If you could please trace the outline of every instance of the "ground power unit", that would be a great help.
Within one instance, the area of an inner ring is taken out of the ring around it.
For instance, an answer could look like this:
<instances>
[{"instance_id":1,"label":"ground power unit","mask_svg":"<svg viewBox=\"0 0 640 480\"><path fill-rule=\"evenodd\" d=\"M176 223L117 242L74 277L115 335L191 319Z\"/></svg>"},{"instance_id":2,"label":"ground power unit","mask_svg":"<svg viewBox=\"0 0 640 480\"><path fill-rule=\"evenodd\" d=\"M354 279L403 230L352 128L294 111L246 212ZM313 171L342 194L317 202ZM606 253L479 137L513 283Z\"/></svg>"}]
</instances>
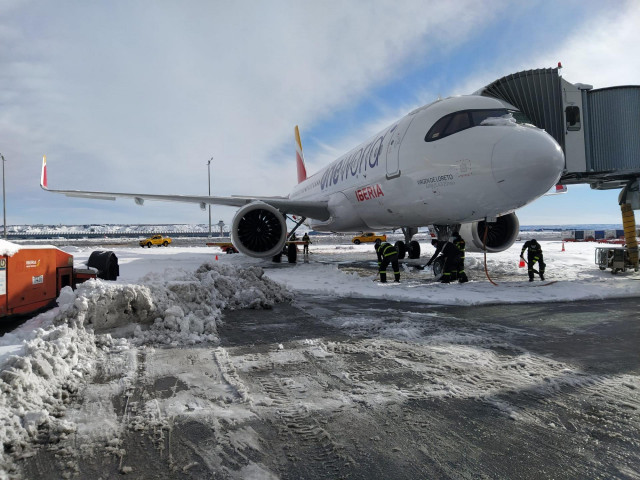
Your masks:
<instances>
[{"instance_id":1,"label":"ground power unit","mask_svg":"<svg viewBox=\"0 0 640 480\"><path fill-rule=\"evenodd\" d=\"M114 252L92 252L93 261L88 262L87 268L75 268L73 256L53 246L22 246L15 254L0 256L0 319L4 318L31 314L54 305L57 298L62 288L69 286L75 288L77 284L96 277L115 280L120 272Z\"/></svg>"}]
</instances>

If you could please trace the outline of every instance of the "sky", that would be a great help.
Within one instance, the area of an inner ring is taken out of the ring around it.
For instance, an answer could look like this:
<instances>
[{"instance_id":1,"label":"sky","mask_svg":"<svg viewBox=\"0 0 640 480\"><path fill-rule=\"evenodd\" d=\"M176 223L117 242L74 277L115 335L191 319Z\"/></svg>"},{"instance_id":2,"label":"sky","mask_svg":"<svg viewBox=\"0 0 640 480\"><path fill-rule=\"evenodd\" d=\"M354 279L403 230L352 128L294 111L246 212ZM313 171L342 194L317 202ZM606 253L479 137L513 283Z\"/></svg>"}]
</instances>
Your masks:
<instances>
[{"instance_id":1,"label":"sky","mask_svg":"<svg viewBox=\"0 0 640 480\"><path fill-rule=\"evenodd\" d=\"M312 173L415 108L441 97L470 93L507 74L534 68L555 67L561 60L563 77L571 83L589 83L596 88L640 84L640 58L630 47L640 43L640 6L639 2L552 1L416 1L320 2L118 1L105 2L4 0L0 15L0 152L5 157L6 224L167 223L208 223L208 214L196 205L148 201L142 208L130 200L105 201L72 199L41 191L39 181L42 155L47 154L49 188L168 194L207 195L209 159L212 195L287 195L296 182L294 126L299 124L308 172ZM593 191L587 186L575 186L562 196L545 197L517 212L522 225L594 223L621 223L616 191ZM212 221L230 224L235 209L212 206Z\"/></svg>"}]
</instances>

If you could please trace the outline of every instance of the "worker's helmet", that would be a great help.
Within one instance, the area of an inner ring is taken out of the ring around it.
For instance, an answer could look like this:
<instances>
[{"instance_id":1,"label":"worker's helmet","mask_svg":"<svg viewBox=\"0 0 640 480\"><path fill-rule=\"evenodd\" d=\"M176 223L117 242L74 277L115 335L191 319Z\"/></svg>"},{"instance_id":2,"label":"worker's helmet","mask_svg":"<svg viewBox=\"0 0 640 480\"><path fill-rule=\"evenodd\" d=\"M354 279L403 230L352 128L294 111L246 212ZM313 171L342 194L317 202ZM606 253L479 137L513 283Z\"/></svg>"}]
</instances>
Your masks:
<instances>
[{"instance_id":1,"label":"worker's helmet","mask_svg":"<svg viewBox=\"0 0 640 480\"><path fill-rule=\"evenodd\" d=\"M431 243L434 247L437 246L438 242L436 239L432 239Z\"/></svg>"},{"instance_id":2,"label":"worker's helmet","mask_svg":"<svg viewBox=\"0 0 640 480\"><path fill-rule=\"evenodd\" d=\"M458 232L454 232L452 236L454 237L452 238L461 238L459 233Z\"/></svg>"},{"instance_id":3,"label":"worker's helmet","mask_svg":"<svg viewBox=\"0 0 640 480\"><path fill-rule=\"evenodd\" d=\"M537 242L535 238L532 238L531 241L531 243L535 245L536 243L537 245Z\"/></svg>"},{"instance_id":4,"label":"worker's helmet","mask_svg":"<svg viewBox=\"0 0 640 480\"><path fill-rule=\"evenodd\" d=\"M374 247L377 249L381 244L381 239L377 238L379 239L376 239L374 243Z\"/></svg>"}]
</instances>

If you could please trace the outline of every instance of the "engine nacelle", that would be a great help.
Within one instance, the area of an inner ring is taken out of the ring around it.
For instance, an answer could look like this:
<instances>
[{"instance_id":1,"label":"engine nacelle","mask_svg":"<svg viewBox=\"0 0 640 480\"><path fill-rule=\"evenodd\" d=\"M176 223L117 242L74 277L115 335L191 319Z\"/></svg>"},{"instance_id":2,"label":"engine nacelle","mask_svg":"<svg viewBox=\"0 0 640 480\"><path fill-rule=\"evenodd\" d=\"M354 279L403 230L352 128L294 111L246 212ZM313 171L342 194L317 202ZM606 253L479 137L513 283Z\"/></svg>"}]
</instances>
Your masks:
<instances>
[{"instance_id":1,"label":"engine nacelle","mask_svg":"<svg viewBox=\"0 0 640 480\"><path fill-rule=\"evenodd\" d=\"M519 234L519 221L514 212L497 218L497 222L488 224L488 230L486 240L486 251L490 253L502 252L512 246ZM467 251L483 251L483 240L485 232L486 221L476 221L478 222L467 223L462 225L459 233L465 241Z\"/></svg>"},{"instance_id":2,"label":"engine nacelle","mask_svg":"<svg viewBox=\"0 0 640 480\"><path fill-rule=\"evenodd\" d=\"M272 257L277 254L282 252L286 239L287 230L285 218L279 210L272 206L262 202L252 202L239 209L233 218L231 230L231 241L235 248L240 252L251 257L262 258Z\"/></svg>"}]
</instances>

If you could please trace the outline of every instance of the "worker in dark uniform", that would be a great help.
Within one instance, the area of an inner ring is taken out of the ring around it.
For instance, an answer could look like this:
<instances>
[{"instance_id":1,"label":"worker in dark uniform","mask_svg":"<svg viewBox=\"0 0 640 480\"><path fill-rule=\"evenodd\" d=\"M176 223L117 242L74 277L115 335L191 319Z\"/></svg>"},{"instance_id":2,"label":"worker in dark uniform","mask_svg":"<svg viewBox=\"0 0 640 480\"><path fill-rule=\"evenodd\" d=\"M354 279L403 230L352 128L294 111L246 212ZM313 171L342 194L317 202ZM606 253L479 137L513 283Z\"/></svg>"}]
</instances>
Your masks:
<instances>
[{"instance_id":1,"label":"worker in dark uniform","mask_svg":"<svg viewBox=\"0 0 640 480\"><path fill-rule=\"evenodd\" d=\"M534 274L537 271L533 268L536 262L537 262L539 266L537 272L540 276L540 280L544 280L544 273L546 265L543 260L543 253L540 244L534 239L525 242L522 248L520 258L525 259L523 257L525 250L528 250L527 254L529 282L534 281Z\"/></svg>"},{"instance_id":2,"label":"worker in dark uniform","mask_svg":"<svg viewBox=\"0 0 640 480\"><path fill-rule=\"evenodd\" d=\"M458 232L455 232L452 237L452 242L457 251L457 255L453 269L457 274L458 282L463 283L468 282L468 278L465 272L464 265L465 258L466 242L462 238Z\"/></svg>"},{"instance_id":3,"label":"worker in dark uniform","mask_svg":"<svg viewBox=\"0 0 640 480\"><path fill-rule=\"evenodd\" d=\"M398 252L396 247L386 242L381 242L381 240L377 239L374 245L377 255L379 268L380 280L382 283L386 283L386 272L387 266L391 263L394 273L395 282L399 282L400 278L400 275L398 259Z\"/></svg>"},{"instance_id":4,"label":"worker in dark uniform","mask_svg":"<svg viewBox=\"0 0 640 480\"><path fill-rule=\"evenodd\" d=\"M444 257L443 275L442 273L441 283L449 283L453 280L455 280L454 275L454 269L458 253L453 244L448 241L444 241L433 239L431 243L437 249L426 265L430 266L440 253Z\"/></svg>"},{"instance_id":5,"label":"worker in dark uniform","mask_svg":"<svg viewBox=\"0 0 640 480\"><path fill-rule=\"evenodd\" d=\"M303 254L309 254L309 244L311 243L310 240L309 236L307 232L305 232L301 240L305 242L303 246Z\"/></svg>"}]
</instances>

